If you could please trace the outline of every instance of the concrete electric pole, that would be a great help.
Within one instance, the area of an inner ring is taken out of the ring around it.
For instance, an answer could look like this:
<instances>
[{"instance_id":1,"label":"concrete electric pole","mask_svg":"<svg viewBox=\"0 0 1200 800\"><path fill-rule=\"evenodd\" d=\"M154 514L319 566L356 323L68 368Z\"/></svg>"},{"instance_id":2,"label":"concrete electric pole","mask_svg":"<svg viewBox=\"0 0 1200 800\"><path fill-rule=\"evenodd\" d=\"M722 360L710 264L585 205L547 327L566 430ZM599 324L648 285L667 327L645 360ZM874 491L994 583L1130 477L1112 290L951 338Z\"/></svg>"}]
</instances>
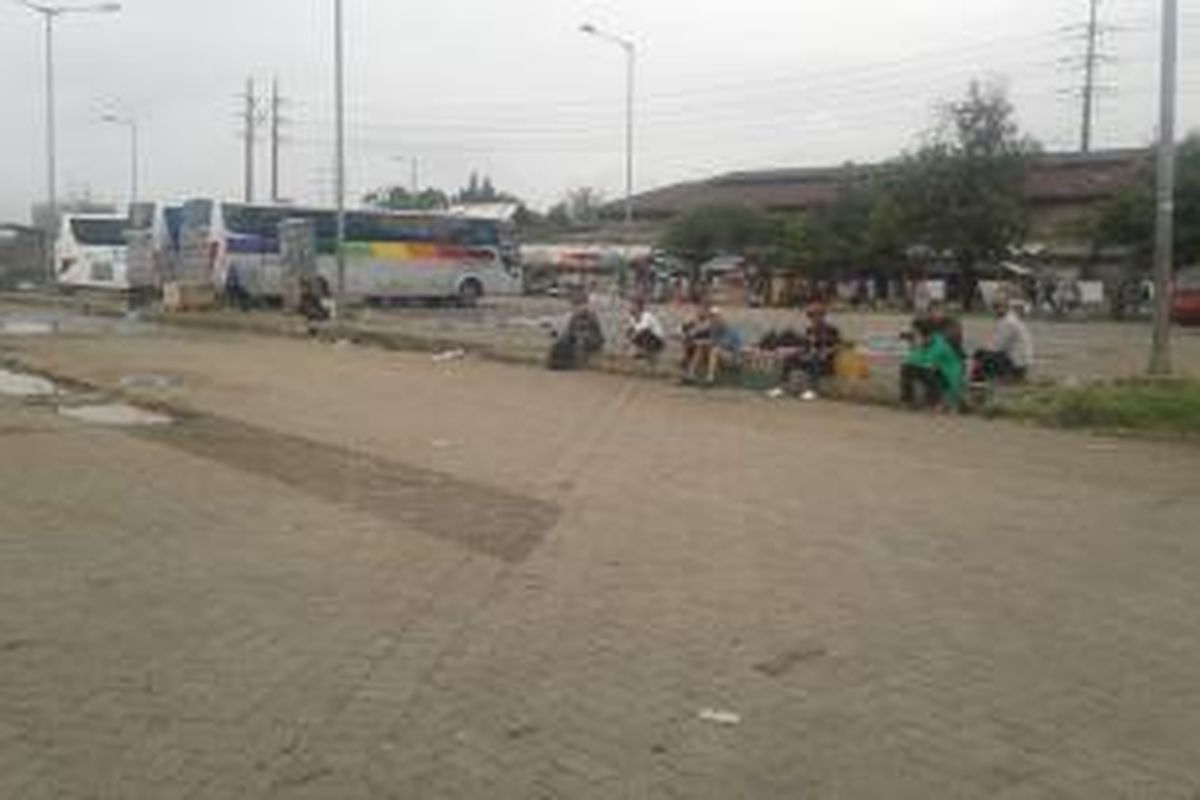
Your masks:
<instances>
[{"instance_id":1,"label":"concrete electric pole","mask_svg":"<svg viewBox=\"0 0 1200 800\"><path fill-rule=\"evenodd\" d=\"M253 204L255 192L254 182L255 176L255 153L257 118L257 113L254 82L253 78L248 78L246 85L246 91L243 99L244 103L243 121L244 153L244 202Z\"/></svg>"},{"instance_id":2,"label":"concrete electric pole","mask_svg":"<svg viewBox=\"0 0 1200 800\"><path fill-rule=\"evenodd\" d=\"M278 79L272 81L272 89L270 105L270 198L272 203L281 203L280 182L280 172L281 128L285 121L282 116L282 108L284 101L279 92Z\"/></svg>"},{"instance_id":3,"label":"concrete electric pole","mask_svg":"<svg viewBox=\"0 0 1200 800\"><path fill-rule=\"evenodd\" d=\"M1099 34L1098 15L1099 0L1089 0L1090 12L1087 34L1087 44L1084 69L1084 83L1082 97L1083 104L1081 132L1081 152L1090 153L1092 145L1092 132L1094 108L1094 101L1096 90L1096 69L1098 57L1098 38Z\"/></svg>"},{"instance_id":4,"label":"concrete electric pole","mask_svg":"<svg viewBox=\"0 0 1200 800\"><path fill-rule=\"evenodd\" d=\"M1175 139L1178 56L1178 0L1163 0L1162 25L1159 144L1158 149L1156 237L1154 264L1155 294L1155 311L1152 348L1149 370L1151 375L1164 376L1171 374L1170 335L1174 257Z\"/></svg>"},{"instance_id":5,"label":"concrete electric pole","mask_svg":"<svg viewBox=\"0 0 1200 800\"><path fill-rule=\"evenodd\" d=\"M336 234L337 291L336 311L338 318L344 314L346 283L345 239L346 231L345 187L346 183L345 143L344 50L344 15L343 0L334 0L334 40L335 150L335 196L337 213Z\"/></svg>"}]
</instances>

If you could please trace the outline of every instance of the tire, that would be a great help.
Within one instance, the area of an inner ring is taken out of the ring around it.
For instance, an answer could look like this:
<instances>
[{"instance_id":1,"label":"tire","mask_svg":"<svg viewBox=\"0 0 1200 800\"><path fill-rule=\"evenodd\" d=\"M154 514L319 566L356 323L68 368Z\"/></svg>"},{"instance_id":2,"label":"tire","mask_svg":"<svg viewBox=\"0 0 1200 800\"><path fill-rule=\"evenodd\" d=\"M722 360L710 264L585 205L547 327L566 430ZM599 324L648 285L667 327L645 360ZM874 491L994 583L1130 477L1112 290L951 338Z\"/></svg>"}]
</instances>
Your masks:
<instances>
[{"instance_id":1,"label":"tire","mask_svg":"<svg viewBox=\"0 0 1200 800\"><path fill-rule=\"evenodd\" d=\"M468 278L460 283L457 294L457 298L460 305L467 308L471 308L475 307L483 296L484 292L483 286L478 279L472 278Z\"/></svg>"}]
</instances>

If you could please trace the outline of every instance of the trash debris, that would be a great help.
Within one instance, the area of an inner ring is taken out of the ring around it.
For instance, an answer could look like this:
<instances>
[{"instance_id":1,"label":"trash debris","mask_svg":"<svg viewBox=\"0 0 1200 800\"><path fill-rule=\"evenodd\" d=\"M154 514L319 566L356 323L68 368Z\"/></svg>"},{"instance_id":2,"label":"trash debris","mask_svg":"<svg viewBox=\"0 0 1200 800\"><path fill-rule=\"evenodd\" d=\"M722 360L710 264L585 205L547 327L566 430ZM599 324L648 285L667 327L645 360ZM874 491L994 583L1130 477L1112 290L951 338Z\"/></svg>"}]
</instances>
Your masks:
<instances>
[{"instance_id":1,"label":"trash debris","mask_svg":"<svg viewBox=\"0 0 1200 800\"><path fill-rule=\"evenodd\" d=\"M806 402L810 402L815 401L819 399L817 393L811 390L807 390L801 395L801 399Z\"/></svg>"},{"instance_id":2,"label":"trash debris","mask_svg":"<svg viewBox=\"0 0 1200 800\"><path fill-rule=\"evenodd\" d=\"M57 390L55 385L51 381L37 376L14 372L0 368L0 395L27 398L53 395Z\"/></svg>"},{"instance_id":3,"label":"trash debris","mask_svg":"<svg viewBox=\"0 0 1200 800\"><path fill-rule=\"evenodd\" d=\"M799 647L779 654L754 666L755 670L769 677L780 678L802 664L824 658L829 655L828 649L821 645L812 644Z\"/></svg>"},{"instance_id":4,"label":"trash debris","mask_svg":"<svg viewBox=\"0 0 1200 800\"><path fill-rule=\"evenodd\" d=\"M784 389L779 387L776 387L766 392L766 397L770 399L780 399L784 397L786 393Z\"/></svg>"},{"instance_id":5,"label":"trash debris","mask_svg":"<svg viewBox=\"0 0 1200 800\"><path fill-rule=\"evenodd\" d=\"M453 349L438 353L432 356L433 363L442 363L464 359L467 355L466 351L461 349Z\"/></svg>"},{"instance_id":6,"label":"trash debris","mask_svg":"<svg viewBox=\"0 0 1200 800\"><path fill-rule=\"evenodd\" d=\"M61 415L85 422L102 425L122 427L153 426L170 425L173 421L171 417L129 405L117 403L71 407L60 407L58 411Z\"/></svg>"},{"instance_id":7,"label":"trash debris","mask_svg":"<svg viewBox=\"0 0 1200 800\"><path fill-rule=\"evenodd\" d=\"M9 320L0 325L0 333L16 336L26 336L45 335L54 333L55 329L54 323L25 320Z\"/></svg>"},{"instance_id":8,"label":"trash debris","mask_svg":"<svg viewBox=\"0 0 1200 800\"><path fill-rule=\"evenodd\" d=\"M704 721L725 726L735 726L740 724L742 720L741 716L734 712L707 708L699 711L699 718Z\"/></svg>"},{"instance_id":9,"label":"trash debris","mask_svg":"<svg viewBox=\"0 0 1200 800\"><path fill-rule=\"evenodd\" d=\"M127 388L142 388L163 389L175 387L182 383L182 379L176 376L147 373L123 376L120 380L120 386Z\"/></svg>"}]
</instances>

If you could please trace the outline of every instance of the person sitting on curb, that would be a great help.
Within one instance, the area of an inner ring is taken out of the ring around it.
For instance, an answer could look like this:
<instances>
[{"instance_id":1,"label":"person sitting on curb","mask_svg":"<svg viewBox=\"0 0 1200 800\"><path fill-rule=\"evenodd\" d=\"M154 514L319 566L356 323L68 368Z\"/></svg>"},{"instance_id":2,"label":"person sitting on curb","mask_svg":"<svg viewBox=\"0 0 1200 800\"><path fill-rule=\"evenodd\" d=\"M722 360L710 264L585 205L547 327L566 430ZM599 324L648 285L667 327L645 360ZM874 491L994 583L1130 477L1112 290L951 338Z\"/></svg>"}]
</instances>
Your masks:
<instances>
[{"instance_id":1,"label":"person sitting on curb","mask_svg":"<svg viewBox=\"0 0 1200 800\"><path fill-rule=\"evenodd\" d=\"M603 350L605 342L601 323L594 310L590 307L587 292L581 289L572 294L573 310L563 331L557 335L547 358L547 366L553 370L571 370L585 368L592 357Z\"/></svg>"},{"instance_id":2,"label":"person sitting on curb","mask_svg":"<svg viewBox=\"0 0 1200 800\"><path fill-rule=\"evenodd\" d=\"M782 383L785 388L793 384L793 374L798 371L803 373L806 379L805 387L801 396L805 400L817 400L821 379L835 374L835 363L841 343L841 334L837 327L828 322L826 307L820 303L811 303L807 310L808 322L801 346L785 356L782 363Z\"/></svg>"},{"instance_id":3,"label":"person sitting on curb","mask_svg":"<svg viewBox=\"0 0 1200 800\"><path fill-rule=\"evenodd\" d=\"M696 323L685 329L685 337L689 345L690 355L685 367L682 382L688 384L714 385L720 369L737 363L742 349L741 334L726 322L719 309L714 306L702 310Z\"/></svg>"},{"instance_id":4,"label":"person sitting on curb","mask_svg":"<svg viewBox=\"0 0 1200 800\"><path fill-rule=\"evenodd\" d=\"M996 380L1024 381L1032 364L1034 351L1032 335L1013 303L1006 299L1001 299L994 305L998 320L992 348L977 350L974 356L974 368L971 375L972 381L981 383Z\"/></svg>"},{"instance_id":5,"label":"person sitting on curb","mask_svg":"<svg viewBox=\"0 0 1200 800\"><path fill-rule=\"evenodd\" d=\"M632 301L628 327L626 334L629 341L635 350L635 358L654 361L665 348L665 333L662 323L647 307L645 300L640 296Z\"/></svg>"},{"instance_id":6,"label":"person sitting on curb","mask_svg":"<svg viewBox=\"0 0 1200 800\"><path fill-rule=\"evenodd\" d=\"M918 407L917 386L923 389L923 403L924 407L958 410L964 409L964 364L935 323L923 315L914 322L915 339L912 349L901 366L901 398L903 403L911 407Z\"/></svg>"},{"instance_id":7,"label":"person sitting on curb","mask_svg":"<svg viewBox=\"0 0 1200 800\"><path fill-rule=\"evenodd\" d=\"M967 357L964 341L963 328L960 319L948 313L943 302L935 300L930 303L926 314L928 318L965 363Z\"/></svg>"},{"instance_id":8,"label":"person sitting on curb","mask_svg":"<svg viewBox=\"0 0 1200 800\"><path fill-rule=\"evenodd\" d=\"M322 276L300 278L300 298L298 311L306 320L310 336L315 336L318 330L319 324L329 320L331 316L328 305L329 297L329 288L328 283Z\"/></svg>"}]
</instances>

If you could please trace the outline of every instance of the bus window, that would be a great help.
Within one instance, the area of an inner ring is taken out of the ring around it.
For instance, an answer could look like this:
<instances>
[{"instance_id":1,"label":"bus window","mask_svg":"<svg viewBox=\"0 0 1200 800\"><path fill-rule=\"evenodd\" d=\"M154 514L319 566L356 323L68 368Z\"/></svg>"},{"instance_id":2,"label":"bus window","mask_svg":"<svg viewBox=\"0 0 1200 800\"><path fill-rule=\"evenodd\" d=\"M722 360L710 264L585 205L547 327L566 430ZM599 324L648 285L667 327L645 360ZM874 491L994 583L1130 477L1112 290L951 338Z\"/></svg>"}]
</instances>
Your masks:
<instances>
[{"instance_id":1,"label":"bus window","mask_svg":"<svg viewBox=\"0 0 1200 800\"><path fill-rule=\"evenodd\" d=\"M453 219L439 221L437 240L456 245L474 247L499 247L500 239L496 224L485 220L474 220Z\"/></svg>"},{"instance_id":2,"label":"bus window","mask_svg":"<svg viewBox=\"0 0 1200 800\"><path fill-rule=\"evenodd\" d=\"M211 227L214 207L213 200L193 200L188 202L183 206L182 213L183 226L192 229L207 229Z\"/></svg>"},{"instance_id":3,"label":"bus window","mask_svg":"<svg viewBox=\"0 0 1200 800\"><path fill-rule=\"evenodd\" d=\"M81 245L102 246L125 246L124 232L128 224L126 218L73 218L71 222L71 232L76 241Z\"/></svg>"}]
</instances>

